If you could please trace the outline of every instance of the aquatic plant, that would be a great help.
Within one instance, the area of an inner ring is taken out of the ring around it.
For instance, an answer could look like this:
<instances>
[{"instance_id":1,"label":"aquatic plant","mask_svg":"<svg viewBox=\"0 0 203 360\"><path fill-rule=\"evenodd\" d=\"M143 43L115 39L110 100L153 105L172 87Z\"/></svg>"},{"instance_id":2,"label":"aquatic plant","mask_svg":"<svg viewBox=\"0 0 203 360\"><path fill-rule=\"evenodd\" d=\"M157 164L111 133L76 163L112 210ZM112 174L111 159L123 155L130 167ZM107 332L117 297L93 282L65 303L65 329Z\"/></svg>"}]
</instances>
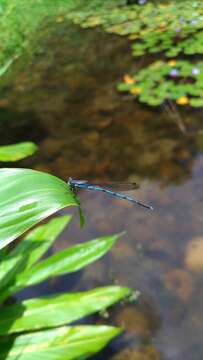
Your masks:
<instances>
[{"instance_id":1,"label":"aquatic plant","mask_svg":"<svg viewBox=\"0 0 203 360\"><path fill-rule=\"evenodd\" d=\"M175 57L180 54L192 55L195 54L203 54L203 9L201 1L180 0L179 2L169 1L165 3L159 2L155 5L153 1L145 1L134 4L130 1L130 5L114 8L110 11L98 9L92 14L84 12L81 17L76 14L72 15L72 20L84 27L90 27L101 26L107 32L129 37L132 42L132 55L137 57L149 53L153 54L162 52L166 57ZM179 69L174 68L170 70L163 62L158 62L140 71L133 79L132 85L129 81L119 84L118 89L122 91L129 91L141 101L153 106L161 104L166 99L175 100L178 105L189 105L195 107L203 105L202 94L203 89L200 71L202 64L198 62L196 70L192 62L188 61L182 62L178 62ZM155 70L155 75L151 73Z\"/></svg>"},{"instance_id":2,"label":"aquatic plant","mask_svg":"<svg viewBox=\"0 0 203 360\"><path fill-rule=\"evenodd\" d=\"M134 55L138 56L148 52L153 52L165 51L167 56L174 56L181 52L193 54L194 53L203 53L203 11L201 1L192 2L188 0L175 2L159 3L154 6L154 2L148 1L142 4L138 2L132 5L126 5L128 1L120 0L103 1L99 0L93 2L89 0L85 2L78 0L72 1L58 0L53 3L51 0L44 1L40 0L36 1L32 0L28 4L26 0L19 1L15 0L11 3L7 0L3 0L0 5L1 25L0 39L2 44L0 55L0 75L4 74L21 54L24 51L28 52L33 52L39 36L38 31L42 23L46 18L51 17L59 21L61 18L69 20L83 27L89 27L102 26L105 31L121 35L128 35L133 41L132 49ZM22 14L25 21L22 22Z\"/></svg>"},{"instance_id":3,"label":"aquatic plant","mask_svg":"<svg viewBox=\"0 0 203 360\"><path fill-rule=\"evenodd\" d=\"M89 356L102 349L112 338L120 333L120 329L115 327L86 325L80 326L65 326L82 317L105 309L130 294L130 289L118 286L106 286L83 292L59 294L43 297L34 298L18 302L11 305L2 305L0 311L0 350L5 359L13 359L17 357L22 360L52 354L52 359L77 359L81 356ZM0 303L20 290L57 276L71 273L83 268L99 258L109 250L119 236L108 236L76 245L60 251L37 263L53 242L70 221L71 217L68 215L51 219L48 223L36 228L27 235L13 250L2 256L0 267ZM11 334L15 334L15 340L13 341Z\"/></svg>"},{"instance_id":4,"label":"aquatic plant","mask_svg":"<svg viewBox=\"0 0 203 360\"><path fill-rule=\"evenodd\" d=\"M199 62L194 64L186 60L176 60L174 59L167 62L161 61L157 61L147 67L142 69L132 76L128 75L124 76L123 82L118 84L118 90L124 92L128 92L138 99L142 102L154 106L162 104L166 100L174 100L179 105L189 105L195 107L203 106L203 62Z\"/></svg>"},{"instance_id":5,"label":"aquatic plant","mask_svg":"<svg viewBox=\"0 0 203 360\"><path fill-rule=\"evenodd\" d=\"M155 6L153 1L129 1L119 0L103 1L97 0L93 3L89 0L84 3L80 0L74 1L57 0L54 4L49 0L44 1L40 0L36 1L32 0L29 4L24 0L20 2L16 0L12 4L7 0L3 0L0 6L0 14L2 14L1 31L0 39L3 46L0 53L0 75L5 74L15 60L23 53L33 52L38 41L38 30L42 22L48 17L53 19L57 22L68 20L85 28L100 26L107 32L129 37L132 42L132 54L135 56L140 56L146 53L156 53L161 52L170 57L174 57L181 53L189 55L203 53L203 10L201 1L180 0L179 2L169 1L165 3L159 1ZM196 106L201 103L201 97L200 93L199 82L193 83L193 94L190 93L189 105ZM161 102L160 96L149 96L149 89L147 85L146 90L138 96L139 99L149 104ZM180 91L180 86L176 87L176 82L173 82L173 90L176 95ZM178 103L182 104L187 102L187 98L182 98ZM187 91L182 89L181 96L186 96ZM170 84L168 81L164 88L164 93L166 93L166 89ZM22 12L24 17L25 21L21 22ZM171 76L175 77L175 68ZM172 83L169 90L172 91ZM179 99L174 95L176 100ZM146 95L148 99L146 102Z\"/></svg>"},{"instance_id":6,"label":"aquatic plant","mask_svg":"<svg viewBox=\"0 0 203 360\"><path fill-rule=\"evenodd\" d=\"M32 142L21 142L23 143L11 144L13 145L0 146L0 161L2 162L15 161L23 159L29 156L30 156L36 152L38 148L37 145Z\"/></svg>"},{"instance_id":7,"label":"aquatic plant","mask_svg":"<svg viewBox=\"0 0 203 360\"><path fill-rule=\"evenodd\" d=\"M84 325L80 326L67 326L71 323L95 312L104 311L110 306L131 294L131 290L125 287L117 286L106 286L87 291L58 294L24 300L7 305L6 301L14 297L19 291L57 276L68 274L82 269L97 260L107 252L119 238L120 234L102 237L63 249L48 257L41 259L58 236L70 222L72 216L68 215L56 217L30 231L16 246L9 250L7 245L13 241L33 226L65 206L78 206L78 200L66 183L51 175L28 169L0 169L0 250L0 351L2 359L13 360L17 358L21 360L39 357L50 357L54 360L86 358L98 352L113 338L121 332L120 328L109 326ZM32 141L0 147L0 161L12 161L19 160L31 155L38 149Z\"/></svg>"},{"instance_id":8,"label":"aquatic plant","mask_svg":"<svg viewBox=\"0 0 203 360\"><path fill-rule=\"evenodd\" d=\"M132 48L132 52L134 56L139 56L149 52L150 53L164 52L166 56L173 57L180 53L191 54L203 54L203 9L201 1L179 0L178 2L170 1L166 3L157 3L156 5L151 1L145 2L145 4L139 4L114 8L110 11L100 8L95 10L92 14L84 11L82 15L77 13L69 15L72 20L84 27L102 26L107 32L128 36L133 41Z\"/></svg>"},{"instance_id":9,"label":"aquatic plant","mask_svg":"<svg viewBox=\"0 0 203 360\"><path fill-rule=\"evenodd\" d=\"M40 28L43 22L51 18L57 21L63 16L67 15L69 19L74 18L75 14L79 17L87 16L88 14L92 14L96 11L102 11L116 7L124 1L122 0L96 0L93 2L90 0L83 1L83 0L32 0L29 1L25 0L17 1L19 0L1 0L0 5L0 15L1 19L0 28L0 41L1 45L0 52L0 77L6 73L13 65L19 57L32 55L36 48L40 34Z\"/></svg>"},{"instance_id":10,"label":"aquatic plant","mask_svg":"<svg viewBox=\"0 0 203 360\"><path fill-rule=\"evenodd\" d=\"M159 1L155 6L153 1L138 1L114 0L108 1L97 0L93 2L89 0L84 3L80 0L72 1L58 0L53 3L51 0L42 1L42 0L35 1L33 0L28 4L26 0L19 1L15 0L11 3L7 0L3 0L0 5L0 15L2 15L0 40L1 38L2 48L0 54L0 76L4 74L22 53L33 53L39 37L38 31L43 21L48 17L54 19L58 22L68 20L85 28L100 26L107 32L129 37L132 42L132 54L135 56L140 56L146 53L156 53L161 52L170 57L174 57L181 53L189 55L203 53L203 9L201 1L180 0L178 2L170 1L164 3ZM199 85L200 81L193 84L193 94L190 93L189 105L196 106L201 103L201 98ZM160 102L160 96L149 96L149 88L147 86L145 91L138 96L139 99L150 104ZM180 86L176 87L176 82L173 82L173 90L176 95L180 91ZM168 81L163 91L166 93L169 84L171 92L172 87ZM178 103L182 104L187 102L187 98L182 98ZM187 91L182 89L181 96L186 96ZM175 68L171 76L175 77ZM22 13L24 18L22 23ZM174 95L176 100L179 99ZM146 95L148 99L146 102Z\"/></svg>"}]
</instances>

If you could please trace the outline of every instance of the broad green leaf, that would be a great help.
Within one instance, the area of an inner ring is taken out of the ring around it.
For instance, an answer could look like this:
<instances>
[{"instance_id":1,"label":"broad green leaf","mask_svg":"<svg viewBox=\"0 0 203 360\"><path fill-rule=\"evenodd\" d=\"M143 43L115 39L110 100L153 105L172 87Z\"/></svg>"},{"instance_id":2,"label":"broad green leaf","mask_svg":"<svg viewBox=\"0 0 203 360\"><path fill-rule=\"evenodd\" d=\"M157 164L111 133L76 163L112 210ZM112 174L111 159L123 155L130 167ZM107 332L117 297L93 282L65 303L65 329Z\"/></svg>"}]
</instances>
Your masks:
<instances>
[{"instance_id":1,"label":"broad green leaf","mask_svg":"<svg viewBox=\"0 0 203 360\"><path fill-rule=\"evenodd\" d=\"M21 254L22 252L28 256L29 256L29 262L28 260L26 268L28 268L36 262L49 248L55 240L68 224L71 219L71 215L65 215L63 216L59 216L52 219L45 224L38 226L33 230L31 230L15 249L11 252L11 256L15 256L17 254Z\"/></svg>"},{"instance_id":2,"label":"broad green leaf","mask_svg":"<svg viewBox=\"0 0 203 360\"><path fill-rule=\"evenodd\" d=\"M0 250L38 222L66 206L77 205L76 200L68 185L60 179L49 174L29 169L12 169L0 169L0 246Z\"/></svg>"},{"instance_id":3,"label":"broad green leaf","mask_svg":"<svg viewBox=\"0 0 203 360\"><path fill-rule=\"evenodd\" d=\"M32 142L21 142L23 143L19 143L5 146L0 146L0 161L4 162L15 161L20 160L32 155L32 154L36 152L38 148L37 145Z\"/></svg>"},{"instance_id":4,"label":"broad green leaf","mask_svg":"<svg viewBox=\"0 0 203 360\"><path fill-rule=\"evenodd\" d=\"M51 256L32 267L25 271L21 273L16 275L15 284L0 294L0 300L4 299L8 296L25 287L33 285L46 280L49 278L77 271L100 258L113 246L114 242L118 239L119 235L113 235L111 236L106 236L77 245L71 247L61 251Z\"/></svg>"},{"instance_id":5,"label":"broad green leaf","mask_svg":"<svg viewBox=\"0 0 203 360\"><path fill-rule=\"evenodd\" d=\"M4 307L0 312L0 335L5 335L7 334L27 331L59 326L67 324L77 320L87 315L103 310L127 296L131 294L130 289L117 286L109 286L107 287L99 288L84 292L59 295L44 297L36 299L26 300L20 303Z\"/></svg>"},{"instance_id":6,"label":"broad green leaf","mask_svg":"<svg viewBox=\"0 0 203 360\"><path fill-rule=\"evenodd\" d=\"M26 270L41 257L48 249L56 238L63 230L70 220L72 216L66 215L52 219L47 223L39 226L30 232L0 263L0 290L6 286L13 281L15 283L16 274Z\"/></svg>"},{"instance_id":7,"label":"broad green leaf","mask_svg":"<svg viewBox=\"0 0 203 360\"><path fill-rule=\"evenodd\" d=\"M74 327L63 327L19 336L14 339L9 337L3 338L0 339L0 346L2 359L11 360L33 360L37 359L44 360L70 360L82 358L86 358L98 352L111 340L122 331L118 328L107 326L76 326Z\"/></svg>"}]
</instances>

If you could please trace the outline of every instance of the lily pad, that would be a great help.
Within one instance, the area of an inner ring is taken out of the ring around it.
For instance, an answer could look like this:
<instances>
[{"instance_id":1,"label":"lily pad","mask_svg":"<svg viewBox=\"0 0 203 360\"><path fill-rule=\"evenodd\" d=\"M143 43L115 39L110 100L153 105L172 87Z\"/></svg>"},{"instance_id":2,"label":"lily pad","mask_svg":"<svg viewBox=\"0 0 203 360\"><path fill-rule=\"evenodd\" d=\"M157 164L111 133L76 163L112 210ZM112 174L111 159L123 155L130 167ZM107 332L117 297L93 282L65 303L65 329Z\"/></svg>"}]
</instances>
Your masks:
<instances>
[{"instance_id":1,"label":"lily pad","mask_svg":"<svg viewBox=\"0 0 203 360\"><path fill-rule=\"evenodd\" d=\"M195 107L203 106L203 62L193 63L186 60L174 60L176 59L167 62L161 61L155 62L137 72L135 76L125 75L124 77L124 81L118 84L118 90L122 92L128 92L142 102L149 104L147 105L156 106L161 104L166 100L174 100L179 106L189 105Z\"/></svg>"},{"instance_id":2,"label":"lily pad","mask_svg":"<svg viewBox=\"0 0 203 360\"><path fill-rule=\"evenodd\" d=\"M83 12L82 16L76 12L67 15L68 18L79 24L83 27L88 27L101 26L108 32L129 37L133 41L132 50L134 56L140 56L146 53L151 53L164 52L169 57L177 56L179 53L192 54L203 54L203 14L202 1L197 1L191 5L191 0L178 1L170 1L166 3L161 2L154 5L154 1L147 1L141 6L139 2L133 5L116 7L109 10L104 7L96 9L94 12Z\"/></svg>"}]
</instances>

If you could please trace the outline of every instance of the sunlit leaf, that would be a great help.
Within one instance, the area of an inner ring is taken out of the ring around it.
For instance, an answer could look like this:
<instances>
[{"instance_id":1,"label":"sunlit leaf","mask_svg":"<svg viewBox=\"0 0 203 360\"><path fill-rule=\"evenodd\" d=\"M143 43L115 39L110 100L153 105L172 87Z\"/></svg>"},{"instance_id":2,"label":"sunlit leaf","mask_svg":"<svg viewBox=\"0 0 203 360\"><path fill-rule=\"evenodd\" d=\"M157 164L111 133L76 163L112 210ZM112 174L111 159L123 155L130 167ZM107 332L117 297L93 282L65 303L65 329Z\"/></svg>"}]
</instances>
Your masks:
<instances>
[{"instance_id":1,"label":"sunlit leaf","mask_svg":"<svg viewBox=\"0 0 203 360\"><path fill-rule=\"evenodd\" d=\"M70 247L55 254L40 262L34 266L27 270L21 273L16 275L15 282L10 288L4 290L0 295L1 300L8 296L25 287L36 284L43 281L48 279L48 278L74 272L79 270L98 259L102 256L113 246L114 242L118 239L119 235L112 235L103 237Z\"/></svg>"},{"instance_id":2,"label":"sunlit leaf","mask_svg":"<svg viewBox=\"0 0 203 360\"><path fill-rule=\"evenodd\" d=\"M15 239L41 220L61 209L67 206L77 205L74 195L67 184L58 178L48 174L28 169L0 169L0 249L2 248Z\"/></svg>"},{"instance_id":3,"label":"sunlit leaf","mask_svg":"<svg viewBox=\"0 0 203 360\"><path fill-rule=\"evenodd\" d=\"M24 143L19 143L11 145L4 146L0 146L0 161L5 162L15 161L23 159L31 155L36 152L38 148L37 145L32 142L22 142Z\"/></svg>"},{"instance_id":4,"label":"sunlit leaf","mask_svg":"<svg viewBox=\"0 0 203 360\"><path fill-rule=\"evenodd\" d=\"M31 360L35 359L46 360L70 360L83 358L84 359L96 353L102 349L113 337L117 336L120 332L119 328L104 326L77 326L75 327L65 327L19 336L14 339L12 338L1 338L0 343L1 355L2 359L11 360Z\"/></svg>"},{"instance_id":5,"label":"sunlit leaf","mask_svg":"<svg viewBox=\"0 0 203 360\"><path fill-rule=\"evenodd\" d=\"M0 310L0 335L4 335L10 333L14 333L58 326L70 323L90 314L103 310L122 299L130 294L130 290L127 288L116 286L109 286L107 287L99 288L84 292L59 295L52 296L35 299L27 300L17 304L6 306Z\"/></svg>"},{"instance_id":6,"label":"sunlit leaf","mask_svg":"<svg viewBox=\"0 0 203 360\"><path fill-rule=\"evenodd\" d=\"M12 281L15 282L16 274L24 271L30 267L34 263L46 252L56 238L68 223L72 217L68 215L63 216L52 219L47 223L39 226L33 230L29 232L25 239L18 244L8 255L4 257L0 263L0 289L4 288L4 287L9 285Z\"/></svg>"},{"instance_id":7,"label":"sunlit leaf","mask_svg":"<svg viewBox=\"0 0 203 360\"><path fill-rule=\"evenodd\" d=\"M26 268L30 267L45 253L55 240L68 224L71 219L71 215L62 215L64 216L59 216L50 220L50 221L45 224L38 226L33 230L31 230L21 243L11 252L11 256L15 256L17 254L23 253L30 257L28 262L27 260ZM32 252L30 250L32 246ZM30 245L33 244L34 246Z\"/></svg>"}]
</instances>

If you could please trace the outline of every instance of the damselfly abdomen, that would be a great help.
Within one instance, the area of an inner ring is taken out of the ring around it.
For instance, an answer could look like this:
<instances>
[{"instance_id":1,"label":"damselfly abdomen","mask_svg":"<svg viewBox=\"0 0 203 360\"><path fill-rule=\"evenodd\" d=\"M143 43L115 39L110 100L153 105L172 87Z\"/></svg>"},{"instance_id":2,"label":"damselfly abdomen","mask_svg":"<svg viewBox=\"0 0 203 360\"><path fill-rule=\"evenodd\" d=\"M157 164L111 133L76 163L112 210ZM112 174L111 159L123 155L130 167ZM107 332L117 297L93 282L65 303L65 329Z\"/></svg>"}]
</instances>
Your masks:
<instances>
[{"instance_id":1,"label":"damselfly abdomen","mask_svg":"<svg viewBox=\"0 0 203 360\"><path fill-rule=\"evenodd\" d=\"M116 191L127 191L136 189L139 187L136 183L120 182L106 182L96 183L85 180L75 180L71 178L69 178L68 182L69 186L73 189L77 188L104 192L108 194L116 197L122 199L132 202L149 209L153 210L153 207L142 202L136 199Z\"/></svg>"}]
</instances>

